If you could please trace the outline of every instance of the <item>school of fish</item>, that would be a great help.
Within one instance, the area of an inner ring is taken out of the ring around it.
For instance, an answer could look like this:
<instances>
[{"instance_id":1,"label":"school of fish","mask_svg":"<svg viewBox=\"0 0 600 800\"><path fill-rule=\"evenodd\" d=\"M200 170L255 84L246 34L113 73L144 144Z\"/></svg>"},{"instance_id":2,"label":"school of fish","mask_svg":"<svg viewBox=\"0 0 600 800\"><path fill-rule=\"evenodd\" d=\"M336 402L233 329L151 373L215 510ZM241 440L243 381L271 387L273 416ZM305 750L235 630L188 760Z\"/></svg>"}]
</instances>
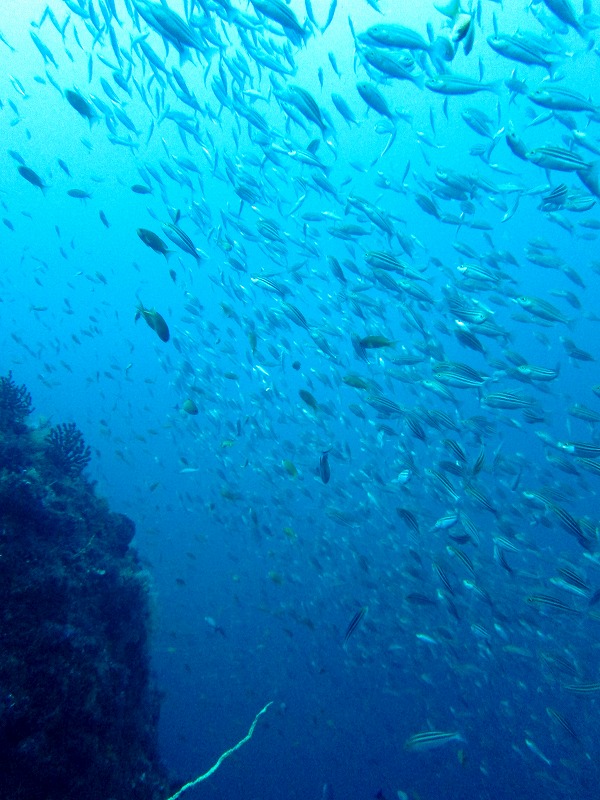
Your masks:
<instances>
[{"instance_id":1,"label":"school of fish","mask_svg":"<svg viewBox=\"0 0 600 800\"><path fill-rule=\"evenodd\" d=\"M180 483L174 496L165 478L140 475L135 496L158 495L173 513L210 513L213 524L249 537L228 546L239 555L256 546L269 553L265 592L313 579L312 602L279 602L285 625L324 629L344 660L389 664L378 683L389 696L404 696L394 672L401 661L420 696L420 724L395 732L406 759L431 750L484 781L494 779L487 752L502 744L517 775L528 770L545 798L589 797L600 780L597 707L600 685L596 640L600 624L600 435L598 203L600 199L600 8L569 0L429 2L234 0L54 0L18 29L0 26L0 51L6 70L0 114L6 127L2 205L4 251L21 264L18 278L2 272L5 369L27 364L48 391L75 379L98 390L81 406L125 469L134 466L138 450L152 460L153 436L164 425ZM11 297L27 293L27 320L14 313ZM134 441L113 432L113 413L122 415ZM475 732L492 717L489 743ZM199 472L206 477L202 494L190 482ZM36 108L46 121L46 134L36 129Z\"/></svg>"}]
</instances>

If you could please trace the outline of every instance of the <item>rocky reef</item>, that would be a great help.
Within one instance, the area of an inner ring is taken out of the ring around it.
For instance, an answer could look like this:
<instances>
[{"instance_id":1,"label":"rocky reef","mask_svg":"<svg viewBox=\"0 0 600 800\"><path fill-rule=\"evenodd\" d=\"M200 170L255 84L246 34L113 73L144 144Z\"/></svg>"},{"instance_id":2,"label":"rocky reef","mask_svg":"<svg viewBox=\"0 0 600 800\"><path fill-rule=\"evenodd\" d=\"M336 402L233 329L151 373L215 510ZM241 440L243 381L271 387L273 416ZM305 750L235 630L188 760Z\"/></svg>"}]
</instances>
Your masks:
<instances>
[{"instance_id":1,"label":"rocky reef","mask_svg":"<svg viewBox=\"0 0 600 800\"><path fill-rule=\"evenodd\" d=\"M91 455L75 425L69 424L42 431L25 424L33 406L27 388L16 385L10 375L0 378L0 754L0 797L4 800L159 800L169 795L164 772L159 760L156 734L160 700L150 678L148 644L150 621L147 577L130 545L135 525L127 516L111 512L83 472Z\"/></svg>"}]
</instances>

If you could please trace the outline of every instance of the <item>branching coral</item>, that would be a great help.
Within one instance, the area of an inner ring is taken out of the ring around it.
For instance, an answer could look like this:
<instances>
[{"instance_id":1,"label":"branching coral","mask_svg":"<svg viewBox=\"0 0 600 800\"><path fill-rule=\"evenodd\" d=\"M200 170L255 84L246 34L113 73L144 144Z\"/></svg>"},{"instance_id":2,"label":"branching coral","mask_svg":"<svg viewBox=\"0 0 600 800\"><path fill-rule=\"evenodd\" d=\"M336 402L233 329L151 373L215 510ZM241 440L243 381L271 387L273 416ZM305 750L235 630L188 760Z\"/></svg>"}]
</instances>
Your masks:
<instances>
[{"instance_id":1,"label":"branching coral","mask_svg":"<svg viewBox=\"0 0 600 800\"><path fill-rule=\"evenodd\" d=\"M80 474L87 465L91 459L91 449L85 445L83 434L79 431L74 423L64 423L53 427L47 439L46 456L50 463L67 475L73 475Z\"/></svg>"},{"instance_id":2,"label":"branching coral","mask_svg":"<svg viewBox=\"0 0 600 800\"><path fill-rule=\"evenodd\" d=\"M25 385L17 386L12 379L12 372L9 371L8 375L0 377L0 431L21 433L25 431L24 420L33 410L31 396Z\"/></svg>"}]
</instances>

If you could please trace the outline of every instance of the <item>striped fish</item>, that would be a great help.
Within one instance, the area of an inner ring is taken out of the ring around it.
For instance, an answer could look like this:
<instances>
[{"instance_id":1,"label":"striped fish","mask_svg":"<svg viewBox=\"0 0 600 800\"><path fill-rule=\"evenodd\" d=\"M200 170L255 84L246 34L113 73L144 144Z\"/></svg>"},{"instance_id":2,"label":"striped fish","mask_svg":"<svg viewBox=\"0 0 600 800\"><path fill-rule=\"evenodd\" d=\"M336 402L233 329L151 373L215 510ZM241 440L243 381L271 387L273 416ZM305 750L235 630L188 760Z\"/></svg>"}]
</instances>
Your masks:
<instances>
[{"instance_id":1,"label":"striped fish","mask_svg":"<svg viewBox=\"0 0 600 800\"><path fill-rule=\"evenodd\" d=\"M463 528L469 537L475 545L479 545L480 538L479 531L474 522L462 511L460 513L460 521Z\"/></svg>"},{"instance_id":2,"label":"striped fish","mask_svg":"<svg viewBox=\"0 0 600 800\"><path fill-rule=\"evenodd\" d=\"M566 566L564 567L558 567L557 570L562 579L574 589L585 595L589 594L590 588L583 578L570 567Z\"/></svg>"},{"instance_id":3,"label":"striped fish","mask_svg":"<svg viewBox=\"0 0 600 800\"><path fill-rule=\"evenodd\" d=\"M251 276L250 280L253 284L276 294L283 297L290 291L286 287L268 277L260 276Z\"/></svg>"},{"instance_id":4,"label":"striped fish","mask_svg":"<svg viewBox=\"0 0 600 800\"><path fill-rule=\"evenodd\" d=\"M456 491L449 479L444 474L439 472L439 471L426 468L424 471L427 476L432 478L435 482L433 485L443 489L455 503L460 499L460 495Z\"/></svg>"},{"instance_id":5,"label":"striped fish","mask_svg":"<svg viewBox=\"0 0 600 800\"><path fill-rule=\"evenodd\" d=\"M399 259L391 253L383 251L367 251L364 256L365 261L373 268L399 272L404 273L405 267L406 265Z\"/></svg>"},{"instance_id":6,"label":"striped fish","mask_svg":"<svg viewBox=\"0 0 600 800\"><path fill-rule=\"evenodd\" d=\"M468 365L456 362L438 362L433 367L433 371L436 376L437 380L444 384L457 388L476 388L483 385L489 376L482 375Z\"/></svg>"},{"instance_id":7,"label":"striped fish","mask_svg":"<svg viewBox=\"0 0 600 800\"><path fill-rule=\"evenodd\" d=\"M454 330L454 335L460 344L484 355L486 355L485 348L478 338L470 331L465 328L458 328Z\"/></svg>"},{"instance_id":8,"label":"striped fish","mask_svg":"<svg viewBox=\"0 0 600 800\"><path fill-rule=\"evenodd\" d=\"M543 652L541 655L542 661L554 672L559 672L564 675L568 675L574 678L578 677L578 670L575 664L561 653L556 652L552 653Z\"/></svg>"},{"instance_id":9,"label":"striped fish","mask_svg":"<svg viewBox=\"0 0 600 800\"><path fill-rule=\"evenodd\" d=\"M550 717L552 719L558 723L569 735L573 739L578 742L580 741L578 736L571 724L561 713L550 707L546 707L546 711Z\"/></svg>"},{"instance_id":10,"label":"striped fish","mask_svg":"<svg viewBox=\"0 0 600 800\"><path fill-rule=\"evenodd\" d=\"M444 439L442 443L459 462L467 464L467 458L463 448L459 443L452 439Z\"/></svg>"},{"instance_id":11,"label":"striped fish","mask_svg":"<svg viewBox=\"0 0 600 800\"><path fill-rule=\"evenodd\" d=\"M420 533L418 521L415 515L409 510L401 507L397 507L396 511L399 517L404 521L411 532L417 537L419 537Z\"/></svg>"},{"instance_id":12,"label":"striped fish","mask_svg":"<svg viewBox=\"0 0 600 800\"><path fill-rule=\"evenodd\" d=\"M430 531L431 532L438 530L445 530L454 526L458 522L459 518L458 514L454 513L449 513L439 518L434 524Z\"/></svg>"},{"instance_id":13,"label":"striped fish","mask_svg":"<svg viewBox=\"0 0 600 800\"><path fill-rule=\"evenodd\" d=\"M481 396L481 403L491 408L504 409L513 409L530 407L535 403L532 399L511 391L500 391Z\"/></svg>"},{"instance_id":14,"label":"striped fish","mask_svg":"<svg viewBox=\"0 0 600 800\"><path fill-rule=\"evenodd\" d=\"M172 242L185 252L195 258L199 265L203 257L208 259L208 255L199 251L187 233L174 223L164 223L162 227L165 234Z\"/></svg>"},{"instance_id":15,"label":"striped fish","mask_svg":"<svg viewBox=\"0 0 600 800\"><path fill-rule=\"evenodd\" d=\"M452 545L447 545L446 548L447 552L455 556L459 559L472 575L475 575L475 569L473 564L469 556L461 549Z\"/></svg>"},{"instance_id":16,"label":"striped fish","mask_svg":"<svg viewBox=\"0 0 600 800\"><path fill-rule=\"evenodd\" d=\"M588 544L585 536L579 522L568 512L563 508L553 503L548 503L548 507L557 517L562 527L569 533L577 538L580 543L584 546Z\"/></svg>"},{"instance_id":17,"label":"striped fish","mask_svg":"<svg viewBox=\"0 0 600 800\"><path fill-rule=\"evenodd\" d=\"M506 570L511 575L513 571L508 563L505 556L504 551L495 544L494 547L494 560L498 562L502 568Z\"/></svg>"},{"instance_id":18,"label":"striped fish","mask_svg":"<svg viewBox=\"0 0 600 800\"><path fill-rule=\"evenodd\" d=\"M569 691L579 694L587 695L588 694L593 694L600 691L600 681L595 683L575 684L567 684L562 687Z\"/></svg>"},{"instance_id":19,"label":"striped fish","mask_svg":"<svg viewBox=\"0 0 600 800\"><path fill-rule=\"evenodd\" d=\"M480 325L488 318L489 313L481 307L474 304L470 304L466 299L450 297L447 302L450 312L453 316L464 322Z\"/></svg>"},{"instance_id":20,"label":"striped fish","mask_svg":"<svg viewBox=\"0 0 600 800\"><path fill-rule=\"evenodd\" d=\"M364 617L368 609L368 606L363 606L357 611L351 620L346 630L343 643L344 647L345 647L349 639L355 631Z\"/></svg>"},{"instance_id":21,"label":"striped fish","mask_svg":"<svg viewBox=\"0 0 600 800\"><path fill-rule=\"evenodd\" d=\"M507 538L502 536L498 536L493 538L494 543L503 549L508 550L514 552L519 552L520 548L516 546L514 542Z\"/></svg>"},{"instance_id":22,"label":"striped fish","mask_svg":"<svg viewBox=\"0 0 600 800\"><path fill-rule=\"evenodd\" d=\"M434 560L432 564L434 570L437 574L441 581L443 585L449 593L450 595L454 596L454 590L444 569L438 562Z\"/></svg>"},{"instance_id":23,"label":"striped fish","mask_svg":"<svg viewBox=\"0 0 600 800\"><path fill-rule=\"evenodd\" d=\"M576 403L569 408L568 413L572 416L593 424L594 423L600 422L600 413L593 410L582 404Z\"/></svg>"},{"instance_id":24,"label":"striped fish","mask_svg":"<svg viewBox=\"0 0 600 800\"><path fill-rule=\"evenodd\" d=\"M486 641L490 641L491 637L489 630L479 623L471 623L471 630L475 636Z\"/></svg>"},{"instance_id":25,"label":"striped fish","mask_svg":"<svg viewBox=\"0 0 600 800\"><path fill-rule=\"evenodd\" d=\"M494 507L489 499L485 495L482 490L472 484L467 482L464 487L466 493L480 505L490 511L493 514L497 516L498 512Z\"/></svg>"},{"instance_id":26,"label":"striped fish","mask_svg":"<svg viewBox=\"0 0 600 800\"><path fill-rule=\"evenodd\" d=\"M324 510L326 515L335 522L344 527L354 529L359 527L360 523L357 519L356 514L333 507L328 507Z\"/></svg>"},{"instance_id":27,"label":"striped fish","mask_svg":"<svg viewBox=\"0 0 600 800\"><path fill-rule=\"evenodd\" d=\"M405 749L414 752L420 752L434 749L455 741L465 741L461 734L457 732L427 731L414 734L407 739L405 743Z\"/></svg>"},{"instance_id":28,"label":"striped fish","mask_svg":"<svg viewBox=\"0 0 600 800\"><path fill-rule=\"evenodd\" d=\"M530 595L527 599L528 603L547 607L559 611L575 614L580 614L579 610L551 596L540 594Z\"/></svg>"},{"instance_id":29,"label":"striped fish","mask_svg":"<svg viewBox=\"0 0 600 800\"><path fill-rule=\"evenodd\" d=\"M519 375L531 381L553 381L558 377L560 369L558 364L555 369L553 369L527 364L517 366L517 371Z\"/></svg>"},{"instance_id":30,"label":"striped fish","mask_svg":"<svg viewBox=\"0 0 600 800\"><path fill-rule=\"evenodd\" d=\"M596 475L600 476L600 461L596 461L592 458L583 458L579 457L575 459L575 460L580 467L593 475Z\"/></svg>"},{"instance_id":31,"label":"striped fish","mask_svg":"<svg viewBox=\"0 0 600 800\"><path fill-rule=\"evenodd\" d=\"M590 164L582 159L573 152L560 147L550 146L541 146L525 153L525 158L528 160L545 169L564 171L584 171L590 168Z\"/></svg>"},{"instance_id":32,"label":"striped fish","mask_svg":"<svg viewBox=\"0 0 600 800\"><path fill-rule=\"evenodd\" d=\"M366 399L366 402L378 412L387 415L402 415L405 413L401 406L390 399L382 395L369 394Z\"/></svg>"},{"instance_id":33,"label":"striped fish","mask_svg":"<svg viewBox=\"0 0 600 800\"><path fill-rule=\"evenodd\" d=\"M587 458L597 458L600 454L600 446L589 443L579 442L558 442L558 448L576 456Z\"/></svg>"}]
</instances>

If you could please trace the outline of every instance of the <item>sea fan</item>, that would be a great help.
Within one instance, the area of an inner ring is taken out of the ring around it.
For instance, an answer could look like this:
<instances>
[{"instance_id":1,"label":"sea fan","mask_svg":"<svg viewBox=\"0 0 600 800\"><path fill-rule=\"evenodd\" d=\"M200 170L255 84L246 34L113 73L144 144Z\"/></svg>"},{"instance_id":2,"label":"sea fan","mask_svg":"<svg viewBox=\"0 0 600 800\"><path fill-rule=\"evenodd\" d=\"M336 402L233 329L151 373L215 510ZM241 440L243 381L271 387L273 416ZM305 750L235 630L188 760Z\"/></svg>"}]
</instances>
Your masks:
<instances>
[{"instance_id":1,"label":"sea fan","mask_svg":"<svg viewBox=\"0 0 600 800\"><path fill-rule=\"evenodd\" d=\"M9 432L21 433L25 431L24 420L33 410L31 395L25 386L17 386L12 379L12 372L9 371L8 375L0 377L0 431Z\"/></svg>"},{"instance_id":2,"label":"sea fan","mask_svg":"<svg viewBox=\"0 0 600 800\"><path fill-rule=\"evenodd\" d=\"M85 445L83 434L79 431L74 423L64 423L53 427L47 437L46 456L50 463L67 475L76 475L81 473L91 459L91 449Z\"/></svg>"}]
</instances>

